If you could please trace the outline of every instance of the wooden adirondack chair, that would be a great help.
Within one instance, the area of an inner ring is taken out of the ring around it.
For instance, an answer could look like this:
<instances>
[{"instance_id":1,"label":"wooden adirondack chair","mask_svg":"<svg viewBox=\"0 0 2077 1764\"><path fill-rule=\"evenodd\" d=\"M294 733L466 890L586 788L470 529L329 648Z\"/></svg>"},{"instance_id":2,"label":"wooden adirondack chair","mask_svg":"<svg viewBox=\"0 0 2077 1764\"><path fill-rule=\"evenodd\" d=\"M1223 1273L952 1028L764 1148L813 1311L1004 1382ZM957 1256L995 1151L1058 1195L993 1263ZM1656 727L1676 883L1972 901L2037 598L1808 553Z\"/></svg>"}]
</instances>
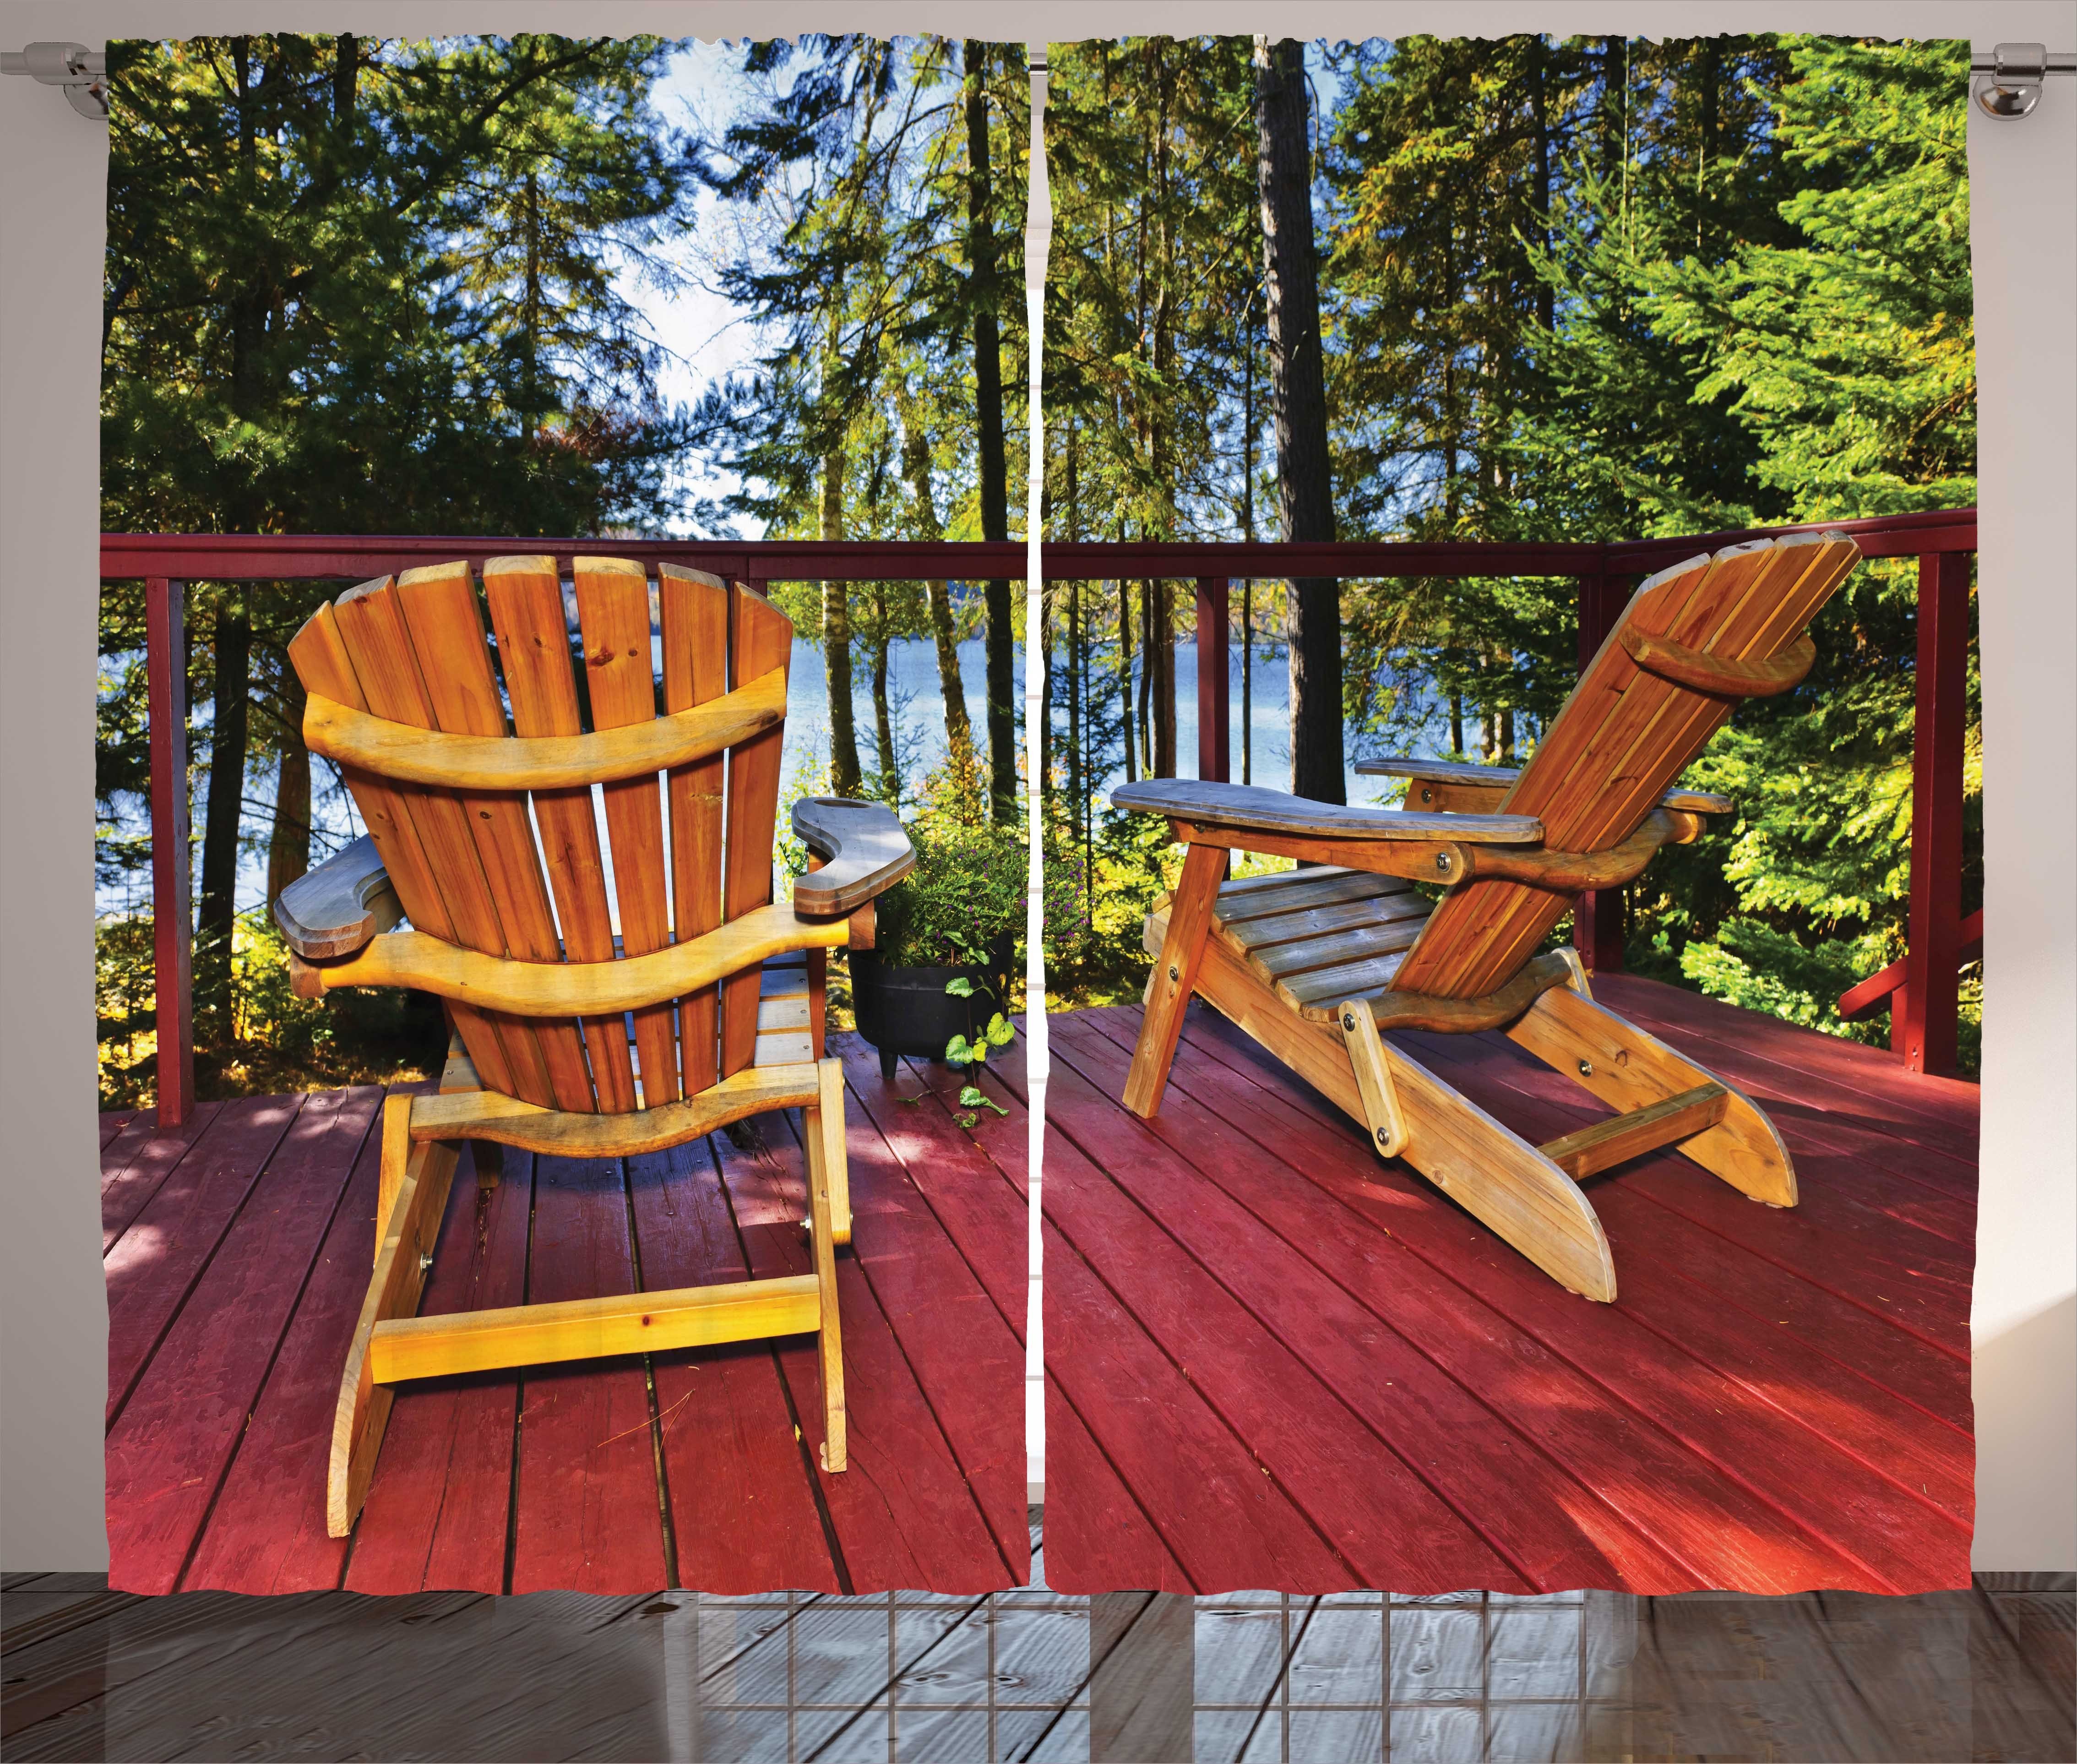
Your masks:
<instances>
[{"instance_id":1,"label":"wooden adirondack chair","mask_svg":"<svg viewBox=\"0 0 2077 1764\"><path fill-rule=\"evenodd\" d=\"M1804 676L1815 655L1805 627L1859 557L1850 539L1827 535L1746 543L1667 569L1642 585L1525 767L1517 771L1419 759L1376 761L1357 769L1409 780L1405 809L1346 808L1220 783L1151 780L1114 791L1117 806L1165 815L1188 850L1178 887L1146 922L1146 946L1156 959L1124 1099L1143 1117L1158 1112L1189 996L1201 995L1367 1129L1381 1156L1401 1158L1571 1291L1611 1301L1617 1285L1608 1243L1580 1182L1642 1152L1669 1144L1751 1197L1778 1207L1796 1204L1795 1170L1772 1124L1739 1092L1596 1003L1574 951L1537 951L1582 889L1620 885L1640 872L1661 844L1691 841L1728 800L1673 786L1738 699L1787 691ZM1460 1033L1498 1029L1621 1113L1539 1147L1519 1138L1380 1034L1394 1029ZM1317 867L1225 882L1230 849L1288 855ZM1413 888L1414 881L1441 885L1439 903Z\"/></svg>"},{"instance_id":2,"label":"wooden adirondack chair","mask_svg":"<svg viewBox=\"0 0 2077 1764\"><path fill-rule=\"evenodd\" d=\"M823 1467L846 1467L845 1418L835 1252L851 1235L840 1063L822 1056L826 951L871 946L874 898L914 863L900 825L882 805L812 798L795 810L793 826L822 864L797 881L790 904L774 903L772 856L793 627L749 588L664 564L654 592L635 563L578 556L572 573L583 665L574 669L564 589L552 557L495 558L483 569L495 650L465 563L363 583L318 610L289 645L307 698L306 743L339 764L369 834L281 893L275 908L303 996L349 986L414 986L446 1001L456 1038L439 1094L389 1098L385 1105L374 1272L343 1373L328 1476L329 1531L346 1536L363 1504L398 1381L442 1374L818 1332L824 1400ZM476 1141L478 1180L494 1182L501 1146L565 1156L624 1156L665 1149L754 1113L795 1105L804 1110L814 1274L427 1317L416 1316L462 1142ZM593 786L601 785L618 931L615 935Z\"/></svg>"}]
</instances>

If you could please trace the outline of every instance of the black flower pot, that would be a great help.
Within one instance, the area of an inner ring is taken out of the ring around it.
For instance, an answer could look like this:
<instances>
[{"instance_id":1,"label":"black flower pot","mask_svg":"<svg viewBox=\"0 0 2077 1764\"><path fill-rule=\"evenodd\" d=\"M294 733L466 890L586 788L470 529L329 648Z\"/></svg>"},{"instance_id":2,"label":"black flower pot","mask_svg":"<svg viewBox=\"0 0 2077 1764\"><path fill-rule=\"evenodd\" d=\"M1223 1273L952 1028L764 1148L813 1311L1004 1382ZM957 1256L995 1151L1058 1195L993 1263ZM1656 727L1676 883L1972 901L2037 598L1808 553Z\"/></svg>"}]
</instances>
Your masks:
<instances>
[{"instance_id":1,"label":"black flower pot","mask_svg":"<svg viewBox=\"0 0 2077 1764\"><path fill-rule=\"evenodd\" d=\"M942 1062L947 1045L955 1035L974 1040L983 1033L992 1015L1004 1009L1014 948L1014 934L1005 934L990 942L986 964L963 967L903 967L888 964L873 951L853 951L848 957L857 1031L878 1050L884 1079L893 1080L897 1059L904 1055L926 1056ZM972 996L963 997L947 992L947 984L964 976L975 989Z\"/></svg>"}]
</instances>

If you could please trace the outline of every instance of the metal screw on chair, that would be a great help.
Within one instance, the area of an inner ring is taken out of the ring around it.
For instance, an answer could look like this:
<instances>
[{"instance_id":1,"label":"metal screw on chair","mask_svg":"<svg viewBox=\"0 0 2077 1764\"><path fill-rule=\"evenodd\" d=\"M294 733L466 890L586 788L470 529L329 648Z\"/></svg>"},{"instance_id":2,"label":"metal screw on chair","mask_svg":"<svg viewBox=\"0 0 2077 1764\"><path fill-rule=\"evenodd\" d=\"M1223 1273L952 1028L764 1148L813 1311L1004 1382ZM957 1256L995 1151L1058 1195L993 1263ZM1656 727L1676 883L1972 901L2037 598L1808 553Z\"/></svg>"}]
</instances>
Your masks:
<instances>
[{"instance_id":1,"label":"metal screw on chair","mask_svg":"<svg viewBox=\"0 0 2077 1764\"><path fill-rule=\"evenodd\" d=\"M1388 1142L1388 1134L1384 1128L1374 1129L1374 1138L1381 1147Z\"/></svg>"},{"instance_id":2,"label":"metal screw on chair","mask_svg":"<svg viewBox=\"0 0 2077 1764\"><path fill-rule=\"evenodd\" d=\"M1167 969L1168 976L1172 982L1180 982L1180 970L1178 965L1172 964Z\"/></svg>"},{"instance_id":3,"label":"metal screw on chair","mask_svg":"<svg viewBox=\"0 0 2077 1764\"><path fill-rule=\"evenodd\" d=\"M1591 1077L1593 1073L1593 1067L1590 1060L1582 1059L1578 1063L1578 1069L1580 1077Z\"/></svg>"},{"instance_id":4,"label":"metal screw on chair","mask_svg":"<svg viewBox=\"0 0 2077 1764\"><path fill-rule=\"evenodd\" d=\"M1352 1013L1344 1013L1341 1021L1346 1032L1352 1032L1355 1030L1356 1023Z\"/></svg>"},{"instance_id":5,"label":"metal screw on chair","mask_svg":"<svg viewBox=\"0 0 2077 1764\"><path fill-rule=\"evenodd\" d=\"M418 1259L419 1271L422 1275L429 1271L434 1259L431 1253L421 1250Z\"/></svg>"},{"instance_id":6,"label":"metal screw on chair","mask_svg":"<svg viewBox=\"0 0 2077 1764\"><path fill-rule=\"evenodd\" d=\"M1435 863L1438 874L1447 875L1452 867L1452 859L1450 853L1443 852L1436 855Z\"/></svg>"}]
</instances>

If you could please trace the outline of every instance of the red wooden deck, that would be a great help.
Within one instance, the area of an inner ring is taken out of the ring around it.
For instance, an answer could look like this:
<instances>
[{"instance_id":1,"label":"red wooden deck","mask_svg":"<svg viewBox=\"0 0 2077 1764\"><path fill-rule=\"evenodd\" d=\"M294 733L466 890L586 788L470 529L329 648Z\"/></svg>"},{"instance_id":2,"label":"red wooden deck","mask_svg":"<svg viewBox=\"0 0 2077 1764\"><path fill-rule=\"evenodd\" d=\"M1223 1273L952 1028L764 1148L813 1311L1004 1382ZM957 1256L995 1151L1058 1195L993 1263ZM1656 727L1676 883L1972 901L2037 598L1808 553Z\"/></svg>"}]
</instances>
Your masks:
<instances>
[{"instance_id":1,"label":"red wooden deck","mask_svg":"<svg viewBox=\"0 0 2077 1764\"><path fill-rule=\"evenodd\" d=\"M847 1100L855 1245L839 1263L851 1467L825 1475L796 1435L796 1418L820 1406L813 1338L429 1381L401 1387L365 1511L350 1540L326 1537L323 1486L340 1367L372 1267L380 1092L376 1088L202 1105L186 1128L154 1135L149 1116L103 1117L102 1188L110 1330L106 1460L112 1588L142 1592L570 1589L608 1595L657 1590L991 1592L1022 1584L1030 1565L1022 1399L1026 1279L1023 1200L951 1121L943 1097L946 1071L926 1067L885 1087L870 1050L837 1036L855 1090ZM484 1196L466 1172L456 1181L423 1310L432 1313L808 1271L797 1114L758 1117L749 1150L722 1134L652 1158L581 1162L507 1154L504 1180Z\"/></svg>"},{"instance_id":2,"label":"red wooden deck","mask_svg":"<svg viewBox=\"0 0 2077 1764\"><path fill-rule=\"evenodd\" d=\"M1793 1212L1762 1209L1671 1151L1631 1163L1588 1186L1615 1254L1620 1300L1604 1307L1570 1296L1402 1165L1381 1165L1352 1124L1215 1013L1194 1005L1161 1117L1142 1124L1118 1104L1140 1013L1124 1007L1054 1016L1047 1160L1047 1569L1055 1589L1498 1591L1849 1588L1893 1594L1967 1586L1973 1494L1969 1334L1978 1128L1974 1086L1907 1075L1894 1058L1634 978L1605 977L1596 996L1761 1100L1792 1146L1804 1200ZM1496 1036L1405 1036L1408 1050L1533 1142L1558 1137L1601 1113L1579 1089Z\"/></svg>"}]
</instances>

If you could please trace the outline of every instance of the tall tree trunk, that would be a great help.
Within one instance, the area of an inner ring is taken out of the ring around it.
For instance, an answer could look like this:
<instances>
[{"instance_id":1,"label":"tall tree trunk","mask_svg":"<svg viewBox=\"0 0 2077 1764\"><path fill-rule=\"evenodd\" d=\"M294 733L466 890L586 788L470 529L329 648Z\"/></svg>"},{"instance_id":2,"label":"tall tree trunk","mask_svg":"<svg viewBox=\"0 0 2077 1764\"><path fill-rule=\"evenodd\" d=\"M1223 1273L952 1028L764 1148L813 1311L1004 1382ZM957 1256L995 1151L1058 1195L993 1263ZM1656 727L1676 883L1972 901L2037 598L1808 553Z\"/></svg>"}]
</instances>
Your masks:
<instances>
[{"instance_id":1,"label":"tall tree trunk","mask_svg":"<svg viewBox=\"0 0 2077 1764\"><path fill-rule=\"evenodd\" d=\"M931 630L935 649L951 768L963 797L977 786L976 758L958 654L954 616L947 582L939 579L926 584ZM932 542L942 537L942 526L935 510L929 443L905 378L897 383L897 411L903 431L903 462L912 497L916 537Z\"/></svg>"},{"instance_id":2,"label":"tall tree trunk","mask_svg":"<svg viewBox=\"0 0 2077 1764\"><path fill-rule=\"evenodd\" d=\"M1159 769L1159 761L1152 738L1152 693L1156 678L1154 584L1150 580L1142 582L1140 593L1141 662L1138 685L1137 717L1140 749L1146 764L1146 775L1150 777L1165 776Z\"/></svg>"},{"instance_id":3,"label":"tall tree trunk","mask_svg":"<svg viewBox=\"0 0 2077 1764\"><path fill-rule=\"evenodd\" d=\"M1176 649L1172 584L1164 578L1153 581L1152 655L1155 668L1154 744L1155 776L1169 777L1178 776Z\"/></svg>"},{"instance_id":4,"label":"tall tree trunk","mask_svg":"<svg viewBox=\"0 0 2077 1764\"><path fill-rule=\"evenodd\" d=\"M1243 539L1251 544L1255 539L1254 478L1255 431L1253 320L1252 299L1243 326L1244 393L1243 403L1242 518ZM1241 584L1241 628L1243 643L1241 664L1242 784L1251 784L1251 689L1253 624L1252 620L1252 578L1243 578Z\"/></svg>"},{"instance_id":5,"label":"tall tree trunk","mask_svg":"<svg viewBox=\"0 0 2077 1764\"><path fill-rule=\"evenodd\" d=\"M311 784L310 756L300 734L306 696L292 668L284 667L282 672L282 727L274 810L269 841L266 898L270 905L287 885L308 872L310 858Z\"/></svg>"},{"instance_id":6,"label":"tall tree trunk","mask_svg":"<svg viewBox=\"0 0 2077 1764\"><path fill-rule=\"evenodd\" d=\"M1703 40L1698 110L1698 147L1696 193L1696 250L1699 259L1703 249L1707 173L1717 151L1721 53L1719 40L1713 36Z\"/></svg>"},{"instance_id":7,"label":"tall tree trunk","mask_svg":"<svg viewBox=\"0 0 2077 1764\"><path fill-rule=\"evenodd\" d=\"M343 134L350 127L355 110L360 58L360 40L351 33L340 35L335 40L335 55L332 82L333 122Z\"/></svg>"},{"instance_id":8,"label":"tall tree trunk","mask_svg":"<svg viewBox=\"0 0 2077 1764\"><path fill-rule=\"evenodd\" d=\"M822 584L822 625L831 745L831 789L838 796L858 797L862 786L855 725L849 587L846 581L826 580ZM843 493L847 452L841 438L823 456L819 533L824 541L843 538Z\"/></svg>"},{"instance_id":9,"label":"tall tree trunk","mask_svg":"<svg viewBox=\"0 0 2077 1764\"><path fill-rule=\"evenodd\" d=\"M1533 144L1537 235L1539 243L1547 252L1550 243L1550 168L1551 144L1548 117L1548 44L1541 34L1530 38L1531 94L1534 131ZM1553 328L1555 313L1555 290L1547 279L1537 277L1537 312L1540 325L1546 333Z\"/></svg>"},{"instance_id":10,"label":"tall tree trunk","mask_svg":"<svg viewBox=\"0 0 2077 1764\"><path fill-rule=\"evenodd\" d=\"M1122 578L1118 580L1118 660L1124 772L1128 784L1137 779L1134 735L1134 682L1131 605L1132 590L1130 584Z\"/></svg>"},{"instance_id":11,"label":"tall tree trunk","mask_svg":"<svg viewBox=\"0 0 2077 1764\"><path fill-rule=\"evenodd\" d=\"M885 584L876 581L871 589L875 617L868 645L875 718L876 754L880 795L888 804L898 809L901 794L901 783L893 738L889 682L889 619L885 601Z\"/></svg>"},{"instance_id":12,"label":"tall tree trunk","mask_svg":"<svg viewBox=\"0 0 2077 1764\"><path fill-rule=\"evenodd\" d=\"M1255 39L1259 185L1263 239L1272 395L1278 445L1280 501L1284 538L1289 541L1331 541L1335 536L1311 197L1311 173L1302 44ZM1337 804L1345 801L1338 584L1332 578L1293 580L1286 615L1294 793Z\"/></svg>"},{"instance_id":13,"label":"tall tree trunk","mask_svg":"<svg viewBox=\"0 0 2077 1764\"><path fill-rule=\"evenodd\" d=\"M1084 778L1082 712L1083 695L1082 583L1077 579L1067 584L1065 647L1066 752L1066 784L1070 812L1077 830L1084 823L1087 805ZM1070 543L1079 540L1078 425L1070 424L1065 439L1064 461L1067 514L1067 537Z\"/></svg>"},{"instance_id":14,"label":"tall tree trunk","mask_svg":"<svg viewBox=\"0 0 2077 1764\"><path fill-rule=\"evenodd\" d=\"M984 540L1007 540L1007 476L999 328L984 44L966 39L963 52L968 168L967 193L968 246L972 310L980 510ZM1016 812L1016 768L1014 611L1009 580L993 579L986 585L986 674L991 799L996 819L1009 821Z\"/></svg>"},{"instance_id":15,"label":"tall tree trunk","mask_svg":"<svg viewBox=\"0 0 2077 1764\"><path fill-rule=\"evenodd\" d=\"M1463 758L1466 754L1463 697L1460 692L1453 691L1450 696L1450 718L1451 734L1451 754L1453 758Z\"/></svg>"},{"instance_id":16,"label":"tall tree trunk","mask_svg":"<svg viewBox=\"0 0 2077 1764\"><path fill-rule=\"evenodd\" d=\"M228 1044L233 1035L231 955L239 826L248 746L251 624L242 600L225 600L215 621L211 750L203 844L201 897L193 972L198 1035L215 1045Z\"/></svg>"}]
</instances>

